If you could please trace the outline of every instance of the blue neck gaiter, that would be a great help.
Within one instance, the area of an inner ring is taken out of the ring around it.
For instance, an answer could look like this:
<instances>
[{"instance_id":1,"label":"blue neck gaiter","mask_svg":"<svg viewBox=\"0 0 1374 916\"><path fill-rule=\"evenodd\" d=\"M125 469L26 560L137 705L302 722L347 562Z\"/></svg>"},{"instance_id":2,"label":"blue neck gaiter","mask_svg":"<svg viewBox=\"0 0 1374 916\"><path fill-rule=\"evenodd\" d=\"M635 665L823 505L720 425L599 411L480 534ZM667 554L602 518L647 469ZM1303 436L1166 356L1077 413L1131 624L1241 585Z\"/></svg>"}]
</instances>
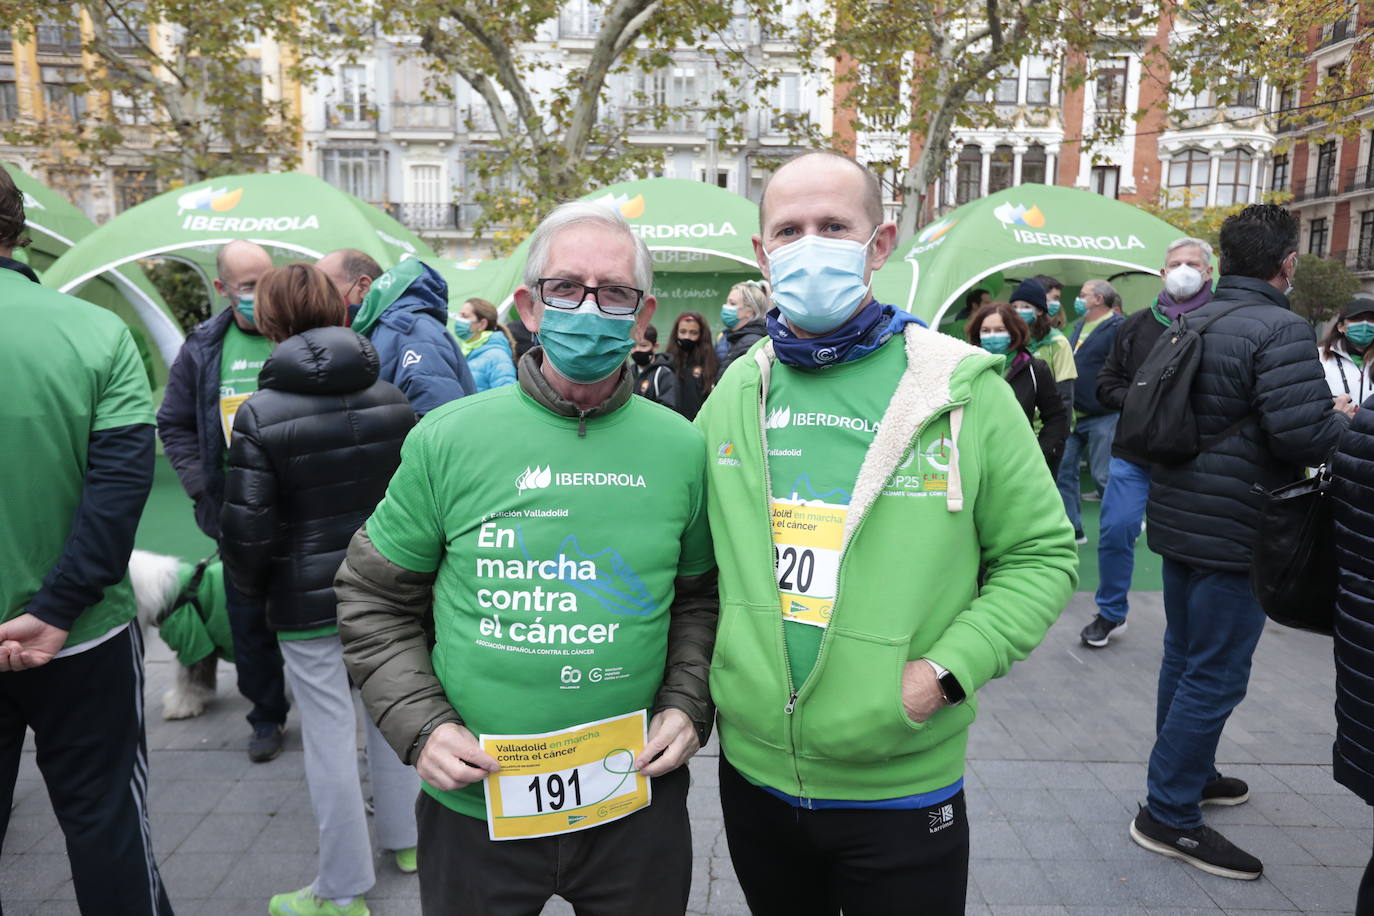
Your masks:
<instances>
[{"instance_id":1,"label":"blue neck gaiter","mask_svg":"<svg viewBox=\"0 0 1374 916\"><path fill-rule=\"evenodd\" d=\"M779 309L775 308L767 314L767 329L777 357L783 364L802 369L821 369L859 359L875 351L909 323L925 324L913 315L891 306L871 301L850 320L820 337L798 338L783 319Z\"/></svg>"}]
</instances>

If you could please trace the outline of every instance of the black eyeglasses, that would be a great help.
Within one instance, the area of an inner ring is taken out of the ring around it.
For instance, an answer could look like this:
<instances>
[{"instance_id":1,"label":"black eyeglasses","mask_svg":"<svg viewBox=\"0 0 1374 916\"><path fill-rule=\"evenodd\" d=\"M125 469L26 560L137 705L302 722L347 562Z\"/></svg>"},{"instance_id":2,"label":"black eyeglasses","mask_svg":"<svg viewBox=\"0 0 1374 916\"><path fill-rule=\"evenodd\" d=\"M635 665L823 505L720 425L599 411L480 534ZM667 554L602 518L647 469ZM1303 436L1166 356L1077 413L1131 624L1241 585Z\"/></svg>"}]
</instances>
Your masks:
<instances>
[{"instance_id":1,"label":"black eyeglasses","mask_svg":"<svg viewBox=\"0 0 1374 916\"><path fill-rule=\"evenodd\" d=\"M577 309L590 293L600 311L613 316L628 316L636 312L645 294L642 290L633 287L618 285L590 286L563 278L540 278L537 283L540 298L549 307L568 310Z\"/></svg>"}]
</instances>

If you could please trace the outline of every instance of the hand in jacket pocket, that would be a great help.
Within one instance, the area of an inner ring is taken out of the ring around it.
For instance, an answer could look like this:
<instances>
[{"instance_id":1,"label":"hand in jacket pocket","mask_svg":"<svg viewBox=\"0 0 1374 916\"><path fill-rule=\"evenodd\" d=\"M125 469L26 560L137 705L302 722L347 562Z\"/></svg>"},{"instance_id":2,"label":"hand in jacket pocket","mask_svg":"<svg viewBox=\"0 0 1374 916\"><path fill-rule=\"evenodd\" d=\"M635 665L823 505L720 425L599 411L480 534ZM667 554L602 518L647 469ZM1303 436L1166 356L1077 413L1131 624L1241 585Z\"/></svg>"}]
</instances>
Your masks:
<instances>
[{"instance_id":1,"label":"hand in jacket pocket","mask_svg":"<svg viewBox=\"0 0 1374 916\"><path fill-rule=\"evenodd\" d=\"M945 705L945 700L934 671L930 665L922 659L907 661L903 671L901 685L903 706L908 717L918 723L923 722Z\"/></svg>"}]
</instances>

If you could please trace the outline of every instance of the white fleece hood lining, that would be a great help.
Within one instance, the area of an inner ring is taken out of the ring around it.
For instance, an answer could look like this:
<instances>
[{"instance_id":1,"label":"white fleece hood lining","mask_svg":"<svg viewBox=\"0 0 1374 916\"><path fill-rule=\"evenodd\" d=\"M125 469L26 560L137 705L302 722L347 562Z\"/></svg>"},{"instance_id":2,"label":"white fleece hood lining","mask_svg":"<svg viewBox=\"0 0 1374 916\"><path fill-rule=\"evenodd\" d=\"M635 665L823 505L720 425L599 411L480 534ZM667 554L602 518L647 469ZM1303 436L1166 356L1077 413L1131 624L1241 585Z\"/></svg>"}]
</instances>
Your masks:
<instances>
[{"instance_id":1,"label":"white fleece hood lining","mask_svg":"<svg viewBox=\"0 0 1374 916\"><path fill-rule=\"evenodd\" d=\"M868 448L854 487L846 518L842 549L847 546L860 520L875 501L909 449L920 427L953 400L951 379L961 360L984 351L956 339L911 323L903 329L907 366L880 421L878 430ZM946 502L948 512L963 511L963 499L959 459L959 440L963 418L964 405L956 405L951 413L950 424L951 447ZM764 461L767 461L765 415L774 351L771 339L754 354L761 371L760 429L765 441Z\"/></svg>"}]
</instances>

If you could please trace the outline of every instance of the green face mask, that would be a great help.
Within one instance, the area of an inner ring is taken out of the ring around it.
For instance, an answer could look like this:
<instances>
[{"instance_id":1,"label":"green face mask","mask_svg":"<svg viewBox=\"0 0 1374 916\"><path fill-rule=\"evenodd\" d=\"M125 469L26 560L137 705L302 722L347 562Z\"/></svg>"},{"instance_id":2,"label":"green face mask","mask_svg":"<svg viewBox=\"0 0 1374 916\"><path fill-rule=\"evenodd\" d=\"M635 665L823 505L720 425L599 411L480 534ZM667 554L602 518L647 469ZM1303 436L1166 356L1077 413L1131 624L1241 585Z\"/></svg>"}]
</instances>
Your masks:
<instances>
[{"instance_id":1,"label":"green face mask","mask_svg":"<svg viewBox=\"0 0 1374 916\"><path fill-rule=\"evenodd\" d=\"M606 378L619 369L634 344L631 336L635 323L632 318L612 318L601 314L589 303L576 311L545 307L539 330L539 340L554 369L569 380L580 383L592 383Z\"/></svg>"},{"instance_id":2,"label":"green face mask","mask_svg":"<svg viewBox=\"0 0 1374 916\"><path fill-rule=\"evenodd\" d=\"M1035 310L1032 308L1017 308L1015 310L1017 315L1023 319L1028 326L1034 323L1036 316Z\"/></svg>"},{"instance_id":3,"label":"green face mask","mask_svg":"<svg viewBox=\"0 0 1374 916\"><path fill-rule=\"evenodd\" d=\"M455 336L460 339L465 339L469 337L471 333L471 324L470 320L457 317L452 319L452 331Z\"/></svg>"},{"instance_id":4,"label":"green face mask","mask_svg":"<svg viewBox=\"0 0 1374 916\"><path fill-rule=\"evenodd\" d=\"M1349 341L1358 347L1364 348L1374 341L1374 322L1369 321L1347 322L1345 335Z\"/></svg>"},{"instance_id":5,"label":"green face mask","mask_svg":"<svg viewBox=\"0 0 1374 916\"><path fill-rule=\"evenodd\" d=\"M254 323L254 295L239 295L235 301L234 306L237 310L250 324Z\"/></svg>"},{"instance_id":6,"label":"green face mask","mask_svg":"<svg viewBox=\"0 0 1374 916\"><path fill-rule=\"evenodd\" d=\"M1004 354L1008 352L1011 338L1010 334L1005 332L999 333L995 332L981 335L980 340L982 347L991 353L998 354Z\"/></svg>"}]
</instances>

